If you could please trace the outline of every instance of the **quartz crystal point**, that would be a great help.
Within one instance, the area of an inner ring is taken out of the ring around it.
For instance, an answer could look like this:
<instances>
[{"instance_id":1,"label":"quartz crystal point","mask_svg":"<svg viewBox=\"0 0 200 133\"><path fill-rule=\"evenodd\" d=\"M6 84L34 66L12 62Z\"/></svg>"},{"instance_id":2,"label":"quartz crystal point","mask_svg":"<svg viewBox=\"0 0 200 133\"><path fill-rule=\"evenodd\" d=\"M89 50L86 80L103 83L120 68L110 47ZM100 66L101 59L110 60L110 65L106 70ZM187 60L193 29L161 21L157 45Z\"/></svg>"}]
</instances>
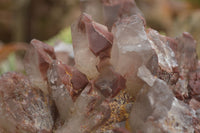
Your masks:
<instances>
[{"instance_id":1,"label":"quartz crystal point","mask_svg":"<svg viewBox=\"0 0 200 133\"><path fill-rule=\"evenodd\" d=\"M112 31L114 38L113 45L111 53L111 63L116 71L117 72L123 76L126 80L126 85L129 90L134 94L138 93L137 92L141 87L143 83L140 79L136 77L138 68L142 65L146 65L152 58L154 54L155 54L147 37L144 27L142 19L136 15L133 15L133 16L125 18L122 19L117 22L113 28Z\"/></svg>"},{"instance_id":2,"label":"quartz crystal point","mask_svg":"<svg viewBox=\"0 0 200 133\"><path fill-rule=\"evenodd\" d=\"M71 75L65 71L68 71L65 69L67 69L64 65L57 61L54 61L50 67L48 71L48 81L50 88L50 90L49 91L52 96L52 98L55 102L57 109L61 118L61 119L65 120L68 119L71 114L73 107L73 100L68 90L72 90L73 89L71 84L70 81Z\"/></svg>"},{"instance_id":3,"label":"quartz crystal point","mask_svg":"<svg viewBox=\"0 0 200 133\"><path fill-rule=\"evenodd\" d=\"M143 16L139 9L138 9L134 0L102 0L103 4L103 9L105 10L103 10L105 25L109 28L107 29L111 30L114 23L120 18L121 18L134 15ZM145 24L145 20L143 18L143 20Z\"/></svg>"},{"instance_id":4,"label":"quartz crystal point","mask_svg":"<svg viewBox=\"0 0 200 133\"><path fill-rule=\"evenodd\" d=\"M174 71L172 70L174 69L179 66L178 65L176 60L174 51L169 47L171 46L168 46L167 42L164 41L164 39L165 37L160 35L158 32L152 29L149 29L148 32L148 36L152 43L151 44L152 48L155 50L158 57L158 60L159 66L165 71L169 73Z\"/></svg>"},{"instance_id":5,"label":"quartz crystal point","mask_svg":"<svg viewBox=\"0 0 200 133\"><path fill-rule=\"evenodd\" d=\"M74 111L69 121L64 124L63 127L57 130L56 133L83 133L90 132L94 131L100 126L109 118L110 114L110 109L108 103L100 93L94 89L93 88L91 84L88 84L85 89L81 92L80 96L79 96L74 104Z\"/></svg>"},{"instance_id":6,"label":"quartz crystal point","mask_svg":"<svg viewBox=\"0 0 200 133\"><path fill-rule=\"evenodd\" d=\"M109 31L111 31L113 24L120 18L135 15L143 16L139 9L138 9L134 0L80 0L81 2L82 12L84 12L88 14L97 22L105 25L108 27ZM145 24L145 20L143 18L143 20Z\"/></svg>"},{"instance_id":7,"label":"quartz crystal point","mask_svg":"<svg viewBox=\"0 0 200 133\"><path fill-rule=\"evenodd\" d=\"M196 42L190 34L185 32L185 33L182 34L182 36L178 37L175 39L177 43L177 46L175 52L176 57L179 65L179 67L181 71L180 72L181 76L184 76L189 72L196 70L197 62L198 64L196 49Z\"/></svg>"},{"instance_id":8,"label":"quartz crystal point","mask_svg":"<svg viewBox=\"0 0 200 133\"><path fill-rule=\"evenodd\" d=\"M100 75L98 77L95 81L94 84L97 89L106 97L113 97L117 95L120 91L120 90L125 89L125 84L126 80L120 75L115 72L114 72L112 68L108 66L109 67L106 67L102 70L101 71Z\"/></svg>"},{"instance_id":9,"label":"quartz crystal point","mask_svg":"<svg viewBox=\"0 0 200 133\"><path fill-rule=\"evenodd\" d=\"M69 119L69 118L71 115L73 110L74 102L73 102L76 98L78 96L88 83L88 81L85 75L84 75L74 68L74 69L71 68L66 65L65 65L58 61L54 61L50 67L48 71L48 82L51 89L50 88L50 92L55 103L61 118L65 120Z\"/></svg>"},{"instance_id":10,"label":"quartz crystal point","mask_svg":"<svg viewBox=\"0 0 200 133\"><path fill-rule=\"evenodd\" d=\"M51 111L52 105L53 102L39 89L35 88L32 87L28 79L28 78L21 74L17 73L6 73L0 77L0 129L1 129L7 133L41 133L52 133L53 124L54 124L53 112Z\"/></svg>"},{"instance_id":11,"label":"quartz crystal point","mask_svg":"<svg viewBox=\"0 0 200 133\"><path fill-rule=\"evenodd\" d=\"M187 133L191 132L191 133L196 131L199 127L198 123L200 122L196 115L195 111L189 107L189 106L175 98L175 97L168 85L163 81L154 77L153 75L150 75L150 71L145 67L143 66L139 68L138 76L146 83L138 94L136 98L136 100L133 106L130 118L130 123L132 132L137 133L149 133L178 132L187 132ZM142 74L147 72L149 74L145 75L144 74Z\"/></svg>"},{"instance_id":12,"label":"quartz crystal point","mask_svg":"<svg viewBox=\"0 0 200 133\"><path fill-rule=\"evenodd\" d=\"M50 64L51 64L52 60L56 58L53 47L50 46L46 44L35 39L34 38L31 42L30 47L27 52L24 59L25 68L26 72L29 77L29 79L31 82L33 87L40 88L43 92L48 93L47 79L47 75L46 74Z\"/></svg>"},{"instance_id":13,"label":"quartz crystal point","mask_svg":"<svg viewBox=\"0 0 200 133\"><path fill-rule=\"evenodd\" d=\"M195 71L197 68L198 61L197 59L196 46L196 42L189 33L183 33L183 34L175 39L176 44L174 48L175 53L178 65L179 65L179 70L180 75L175 87L173 88L174 92L175 92L179 95L180 99L188 98L189 96L189 92L188 88L189 82L189 73Z\"/></svg>"},{"instance_id":14,"label":"quartz crystal point","mask_svg":"<svg viewBox=\"0 0 200 133\"><path fill-rule=\"evenodd\" d=\"M90 16L84 13L85 14L82 14L79 20L72 25L72 38L74 51L75 59L75 65L82 73L86 74L89 79L96 78L99 73L97 69L97 65L99 64L100 59L102 59L110 56L109 51L112 45L113 38L111 33L109 32L108 31L106 27L93 21L92 20Z\"/></svg>"},{"instance_id":15,"label":"quartz crystal point","mask_svg":"<svg viewBox=\"0 0 200 133\"><path fill-rule=\"evenodd\" d=\"M172 45L171 41L176 41L172 39L159 34L158 32L152 29L148 29L148 37L151 42L151 45L152 47L155 51L158 58L158 66L156 72L153 72L153 74L157 76L159 78L163 80L168 84L171 85L175 85L178 80L179 76L178 64L176 58L175 59L175 54L171 47ZM152 65L154 65L153 63Z\"/></svg>"},{"instance_id":16,"label":"quartz crystal point","mask_svg":"<svg viewBox=\"0 0 200 133\"><path fill-rule=\"evenodd\" d=\"M188 73L195 70L196 68L197 60L196 56L197 57L195 49L196 45L194 40L193 39L188 33L184 33L181 37L174 39L160 35L157 31L150 29L148 31L148 36L152 43L151 44L153 48L156 52L158 59L159 67L156 75L161 79L165 81L166 81L167 85L168 83L176 95L176 97L183 100L184 98L188 98L189 97L188 84L188 77L189 77Z\"/></svg>"}]
</instances>

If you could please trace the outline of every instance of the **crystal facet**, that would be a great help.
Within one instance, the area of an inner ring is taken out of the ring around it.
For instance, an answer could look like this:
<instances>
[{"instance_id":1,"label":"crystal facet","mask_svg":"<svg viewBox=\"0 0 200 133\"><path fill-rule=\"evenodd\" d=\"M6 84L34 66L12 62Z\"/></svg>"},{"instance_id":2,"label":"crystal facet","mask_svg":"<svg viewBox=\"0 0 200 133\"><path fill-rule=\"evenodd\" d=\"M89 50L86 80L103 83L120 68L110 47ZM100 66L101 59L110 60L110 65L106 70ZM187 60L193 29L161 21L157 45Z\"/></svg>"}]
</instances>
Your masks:
<instances>
[{"instance_id":1,"label":"crystal facet","mask_svg":"<svg viewBox=\"0 0 200 133\"><path fill-rule=\"evenodd\" d=\"M153 49L151 47L149 40L148 40L146 32L145 33L143 22L141 18L135 15L130 17L124 18L118 21L113 28L112 31L114 38L113 45L111 53L111 62L115 70L120 74L127 80L126 84L127 88L131 90L131 92L136 93L141 87L143 83L142 82L136 75L137 75L138 68L142 65L146 65L148 62L152 57L154 53Z\"/></svg>"}]
</instances>

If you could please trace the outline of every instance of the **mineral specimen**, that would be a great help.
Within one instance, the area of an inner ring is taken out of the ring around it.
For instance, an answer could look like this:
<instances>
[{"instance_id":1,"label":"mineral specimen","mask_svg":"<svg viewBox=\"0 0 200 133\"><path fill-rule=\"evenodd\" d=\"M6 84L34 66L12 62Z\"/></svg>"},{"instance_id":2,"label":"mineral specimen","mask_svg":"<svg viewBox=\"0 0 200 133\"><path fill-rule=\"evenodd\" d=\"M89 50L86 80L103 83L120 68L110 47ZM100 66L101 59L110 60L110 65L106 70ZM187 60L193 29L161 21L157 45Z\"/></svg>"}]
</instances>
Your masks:
<instances>
[{"instance_id":1,"label":"mineral specimen","mask_svg":"<svg viewBox=\"0 0 200 133\"><path fill-rule=\"evenodd\" d=\"M116 22L114 27L113 27L112 31L114 38L113 45L111 53L111 62L115 70L119 73L127 80L126 85L127 88L131 90L131 91L134 95L138 92L141 87L143 83L139 78L136 77L138 68L142 65L146 65L153 57L154 53L154 51L151 46L149 40L145 31L145 27L144 27L142 19L136 15L132 15L134 16L124 18Z\"/></svg>"},{"instance_id":2,"label":"mineral specimen","mask_svg":"<svg viewBox=\"0 0 200 133\"><path fill-rule=\"evenodd\" d=\"M99 73L97 69L97 66L100 60L100 58L103 58L109 56L106 51L111 48L112 44L112 35L107 29L104 25L98 24L93 21L92 20L90 16L86 14L82 14L82 15L79 20L72 25L72 36L73 44L75 59L75 64L78 69L85 74L86 74L89 79L96 78Z\"/></svg>"},{"instance_id":3,"label":"mineral specimen","mask_svg":"<svg viewBox=\"0 0 200 133\"><path fill-rule=\"evenodd\" d=\"M24 62L25 62L24 64L26 72L28 75L33 87L41 88L40 89L44 91L42 92L48 93L48 86L46 80L47 82L47 76L46 74L50 64L51 64L52 60L56 58L53 47L44 43L34 39L34 40L31 41L31 45L27 52L25 56Z\"/></svg>"},{"instance_id":4,"label":"mineral specimen","mask_svg":"<svg viewBox=\"0 0 200 133\"><path fill-rule=\"evenodd\" d=\"M49 68L47 76L48 76L48 81L50 88L50 93L52 96L53 100L54 100L61 118L65 120L68 119L72 112L73 108L73 100L75 100L77 96L78 96L88 83L87 77L78 71L78 70L70 68L70 67L58 61L54 61Z\"/></svg>"},{"instance_id":5,"label":"mineral specimen","mask_svg":"<svg viewBox=\"0 0 200 133\"><path fill-rule=\"evenodd\" d=\"M56 133L68 133L77 132L75 133L90 132L94 131L101 125L102 125L105 120L109 118L110 114L110 110L108 104L108 102L104 101L103 103L103 98L101 94L96 91L96 90L92 88L91 84L88 84L77 99L75 103L74 104L74 111L70 118L63 126L63 127L57 130Z\"/></svg>"},{"instance_id":6,"label":"mineral specimen","mask_svg":"<svg viewBox=\"0 0 200 133\"><path fill-rule=\"evenodd\" d=\"M153 81L151 75L142 76L138 74L140 78L142 78L147 84L143 86L142 90L139 93L133 106L130 118L130 122L132 131L137 133L138 132L150 133L175 132L188 132L186 133L193 132L199 130L199 126L197 123L200 123L199 119L195 119L197 118L196 112L183 102L176 99L174 95L167 84L163 81L154 77L155 78ZM141 67L139 73L142 72L147 71L145 67ZM149 81L152 81L153 84L149 84ZM194 122L195 120L196 122L195 124Z\"/></svg>"},{"instance_id":7,"label":"mineral specimen","mask_svg":"<svg viewBox=\"0 0 200 133\"><path fill-rule=\"evenodd\" d=\"M200 132L200 61L198 61L196 51L196 43L189 33L184 33L177 38L167 37L152 29L145 28L145 20L133 0L83 0L84 10L88 13L82 13L80 17L71 27L74 56L70 60L74 59L75 65L72 65L69 61L69 55L73 55L72 51L68 51L69 46L63 55L57 54L65 48L61 45L53 47L34 39L31 43L24 60L26 75L15 73L9 73L5 74L0 77L0 132L3 133L106 133L164 133L168 132L173 133L196 133Z\"/></svg>"},{"instance_id":8,"label":"mineral specimen","mask_svg":"<svg viewBox=\"0 0 200 133\"><path fill-rule=\"evenodd\" d=\"M102 0L103 2L103 9L105 10L103 10L105 25L109 28L107 29L111 30L114 23L120 18L121 18L134 15L143 16L139 9L138 9L134 0L119 0L121 1L117 0ZM145 21L144 18L143 20Z\"/></svg>"},{"instance_id":9,"label":"mineral specimen","mask_svg":"<svg viewBox=\"0 0 200 133\"><path fill-rule=\"evenodd\" d=\"M160 35L157 31L150 29L149 28L148 35L149 39L152 41L151 45L154 50L155 50L158 57L158 60L159 66L165 71L169 73L174 71L172 70L176 68L177 66L178 68L177 60L176 62L174 51L168 46L167 41L164 41L165 37Z\"/></svg>"},{"instance_id":10,"label":"mineral specimen","mask_svg":"<svg viewBox=\"0 0 200 133\"><path fill-rule=\"evenodd\" d=\"M1 76L0 81L0 129L2 129L7 133L36 133L40 132L51 133L54 123L53 113L51 108L52 106L52 100L39 89L35 88L32 87L30 82L27 77L21 74L17 73L8 73Z\"/></svg>"}]
</instances>

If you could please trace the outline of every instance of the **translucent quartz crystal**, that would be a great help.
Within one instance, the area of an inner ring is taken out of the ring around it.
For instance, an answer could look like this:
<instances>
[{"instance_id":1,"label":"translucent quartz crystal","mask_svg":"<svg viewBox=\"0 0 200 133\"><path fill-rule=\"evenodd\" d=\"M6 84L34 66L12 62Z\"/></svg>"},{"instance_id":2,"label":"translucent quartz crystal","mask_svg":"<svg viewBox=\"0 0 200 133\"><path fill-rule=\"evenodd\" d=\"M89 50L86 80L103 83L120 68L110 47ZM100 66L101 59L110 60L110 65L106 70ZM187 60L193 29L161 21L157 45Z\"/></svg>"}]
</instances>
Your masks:
<instances>
[{"instance_id":1,"label":"translucent quartz crystal","mask_svg":"<svg viewBox=\"0 0 200 133\"><path fill-rule=\"evenodd\" d=\"M53 119L52 104L52 100L39 89L35 88L32 87L30 82L29 82L28 78L21 74L17 73L6 73L0 77L0 129L1 129L7 133L33 133L40 132L51 133L52 131L53 126L54 122Z\"/></svg>"},{"instance_id":2,"label":"translucent quartz crystal","mask_svg":"<svg viewBox=\"0 0 200 133\"><path fill-rule=\"evenodd\" d=\"M152 41L151 45L155 50L157 54L158 58L159 65L161 69L160 71L159 69L157 76L162 79L166 81L169 85L171 85L172 90L176 93L176 95L179 99L183 99L189 97L188 84L188 72L192 71L196 69L197 60L196 57L197 57L195 49L196 45L195 42L191 36L187 33L185 33L181 36L175 39L165 37L165 36L160 35L157 31L150 29L148 31L148 36L151 41Z\"/></svg>"},{"instance_id":3,"label":"translucent quartz crystal","mask_svg":"<svg viewBox=\"0 0 200 133\"><path fill-rule=\"evenodd\" d=\"M67 69L64 65L57 61L54 61L50 67L48 71L48 82L50 87L50 91L49 91L52 96L52 98L55 102L57 108L61 119L65 120L69 119L70 115L71 115L73 108L73 100L71 96L69 91L73 89L70 81L71 77L71 76L68 72L67 74Z\"/></svg>"},{"instance_id":4,"label":"translucent quartz crystal","mask_svg":"<svg viewBox=\"0 0 200 133\"><path fill-rule=\"evenodd\" d=\"M97 22L105 25L108 27L109 31L111 31L113 24L120 18L128 16L137 15L143 16L139 9L138 9L134 0L80 0L81 2L82 12L84 12L88 14ZM145 21L144 18L143 20Z\"/></svg>"},{"instance_id":5,"label":"translucent quartz crystal","mask_svg":"<svg viewBox=\"0 0 200 133\"><path fill-rule=\"evenodd\" d=\"M199 130L199 125L198 123L200 122L197 116L195 111L192 109L186 104L181 101L180 101L175 98L173 101L171 109L168 112L167 117L162 118L164 119L159 120L159 126L163 128L164 131L173 132L185 132L190 133L195 132Z\"/></svg>"},{"instance_id":6,"label":"translucent quartz crystal","mask_svg":"<svg viewBox=\"0 0 200 133\"><path fill-rule=\"evenodd\" d=\"M142 85L142 81L138 78L137 77L137 71L140 66L143 65L147 64L152 58L154 54L154 52L147 37L146 33L144 29L143 20L139 17L135 15L130 17L124 18L118 21L113 28L112 31L114 38L113 45L111 53L111 62L115 70L120 74L127 80L126 84L127 88L131 90L135 95L139 88L140 89Z\"/></svg>"},{"instance_id":7,"label":"translucent quartz crystal","mask_svg":"<svg viewBox=\"0 0 200 133\"><path fill-rule=\"evenodd\" d=\"M120 75L115 72L114 72L112 68L108 66L109 67L104 67L99 76L95 79L94 84L95 87L106 97L113 97L117 95L122 89L125 89L125 84L126 80Z\"/></svg>"},{"instance_id":8,"label":"translucent quartz crystal","mask_svg":"<svg viewBox=\"0 0 200 133\"><path fill-rule=\"evenodd\" d=\"M138 70L137 76L139 77L146 82L149 86L153 86L153 85L156 80L156 79L146 67L147 66L142 65Z\"/></svg>"},{"instance_id":9,"label":"translucent quartz crystal","mask_svg":"<svg viewBox=\"0 0 200 133\"><path fill-rule=\"evenodd\" d=\"M104 99L102 95L97 91L92 88L91 84L88 84L85 89L81 92L80 96L79 96L74 104L74 111L69 121L64 124L63 127L57 130L56 133L77 133L90 132L94 131L105 122L105 120L109 118L110 114L110 110L108 104L108 102L102 100L104 100Z\"/></svg>"},{"instance_id":10,"label":"translucent quartz crystal","mask_svg":"<svg viewBox=\"0 0 200 133\"><path fill-rule=\"evenodd\" d=\"M158 62L160 67L167 72L173 72L173 69L177 67L178 67L177 61L176 60L174 51L172 50L168 44L164 40L165 37L161 35L156 31L152 29L149 29L148 32L148 36L151 41L151 45L154 50L155 50L158 57Z\"/></svg>"},{"instance_id":11,"label":"translucent quartz crystal","mask_svg":"<svg viewBox=\"0 0 200 133\"><path fill-rule=\"evenodd\" d=\"M153 76L148 74L146 76L142 73L149 73L146 67L143 66L139 68L138 76L147 83L141 90L138 94L136 98L136 100L133 106L130 118L130 123L132 132L139 133L139 132L150 133L176 132L194 132L197 128L198 130L198 124L196 124L200 121L198 120L194 110L192 110L189 106L175 98L175 97L168 85L163 81L154 77L154 80L152 80ZM149 84L151 80L152 84ZM196 121L195 123L193 122Z\"/></svg>"},{"instance_id":12,"label":"translucent quartz crystal","mask_svg":"<svg viewBox=\"0 0 200 133\"><path fill-rule=\"evenodd\" d=\"M30 81L31 81L33 87L35 87L40 88L43 92L48 93L47 78L46 74L49 66L53 59L57 59L56 58L53 47L51 47L51 46L39 41L35 39L34 38L31 42L30 47L27 52L24 59L25 64L24 62L25 69Z\"/></svg>"},{"instance_id":13,"label":"translucent quartz crystal","mask_svg":"<svg viewBox=\"0 0 200 133\"><path fill-rule=\"evenodd\" d=\"M189 93L188 88L189 80L188 82L189 73L195 71L197 68L198 61L197 59L196 46L196 42L193 38L189 33L183 33L183 34L175 39L176 43L176 48L174 48L175 53L178 64L179 65L180 77L175 87L173 88L175 92L179 94L182 99L185 97L185 98L189 97Z\"/></svg>"},{"instance_id":14,"label":"translucent quartz crystal","mask_svg":"<svg viewBox=\"0 0 200 133\"><path fill-rule=\"evenodd\" d=\"M198 64L196 49L196 42L190 34L185 32L185 33L182 34L182 36L176 38L175 40L177 44L177 48L175 49L175 53L178 63L180 70L181 77L182 76L186 76L187 73L192 71L196 70L197 62Z\"/></svg>"},{"instance_id":15,"label":"translucent quartz crystal","mask_svg":"<svg viewBox=\"0 0 200 133\"><path fill-rule=\"evenodd\" d=\"M52 97L55 102L57 108L60 115L61 119L65 120L69 119L69 116L71 116L73 111L74 103L74 102L81 92L85 87L88 83L88 81L85 75L79 72L77 69L73 68L70 67L58 61L54 61L50 67L48 71L48 81L50 88L49 92L51 93Z\"/></svg>"},{"instance_id":16,"label":"translucent quartz crystal","mask_svg":"<svg viewBox=\"0 0 200 133\"><path fill-rule=\"evenodd\" d=\"M73 24L71 28L72 30L72 36L74 52L75 60L75 65L82 73L86 74L89 79L96 78L99 73L97 69L97 65L98 65L101 58L109 57L110 56L108 51L111 47L113 38L112 39L112 34L108 31L106 27L100 24L94 22L89 15L85 14L82 14L79 20Z\"/></svg>"},{"instance_id":17,"label":"translucent quartz crystal","mask_svg":"<svg viewBox=\"0 0 200 133\"><path fill-rule=\"evenodd\" d=\"M72 32L73 47L74 51L75 61L76 68L77 68L82 72L87 75L88 78L90 79L97 76L98 74L98 70L97 72L96 65L98 64L99 60L90 50L89 47L89 41L88 41L86 33L82 32L79 27L79 21L78 21L74 23L71 28ZM88 16L83 16L85 17L81 19L89 19Z\"/></svg>"},{"instance_id":18,"label":"translucent quartz crystal","mask_svg":"<svg viewBox=\"0 0 200 133\"><path fill-rule=\"evenodd\" d=\"M120 18L129 16L136 15L142 16L142 14L139 9L138 9L134 0L102 0L103 5L103 9L105 10L103 10L105 25L109 28L107 29L111 30L114 23ZM143 20L145 21L144 18Z\"/></svg>"}]
</instances>

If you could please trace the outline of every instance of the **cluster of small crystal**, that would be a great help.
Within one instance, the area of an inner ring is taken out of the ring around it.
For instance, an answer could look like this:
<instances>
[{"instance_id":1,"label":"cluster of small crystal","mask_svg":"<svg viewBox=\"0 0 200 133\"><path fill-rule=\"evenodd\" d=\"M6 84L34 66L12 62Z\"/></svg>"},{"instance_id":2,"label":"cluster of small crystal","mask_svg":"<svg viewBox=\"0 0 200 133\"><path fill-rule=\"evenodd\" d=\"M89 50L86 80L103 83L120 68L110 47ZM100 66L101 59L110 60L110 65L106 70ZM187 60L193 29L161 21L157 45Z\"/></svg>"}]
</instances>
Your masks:
<instances>
[{"instance_id":1,"label":"cluster of small crystal","mask_svg":"<svg viewBox=\"0 0 200 133\"><path fill-rule=\"evenodd\" d=\"M176 38L172 38L161 35L156 31L145 27L146 22L142 14L136 6L134 0L89 0L85 1L81 1L83 5L83 12L78 20L71 26L75 65L72 66L61 61L54 48L37 40L32 40L30 49L28 49L25 59L25 68L27 76L17 73L7 73L0 78L0 132L4 133L53 133L88 133L92 132L101 133L105 132L114 133L163 133L167 132L174 133L180 132L187 133L200 132L200 64L198 61L196 51L196 43L189 33L184 33L180 36Z\"/></svg>"}]
</instances>

